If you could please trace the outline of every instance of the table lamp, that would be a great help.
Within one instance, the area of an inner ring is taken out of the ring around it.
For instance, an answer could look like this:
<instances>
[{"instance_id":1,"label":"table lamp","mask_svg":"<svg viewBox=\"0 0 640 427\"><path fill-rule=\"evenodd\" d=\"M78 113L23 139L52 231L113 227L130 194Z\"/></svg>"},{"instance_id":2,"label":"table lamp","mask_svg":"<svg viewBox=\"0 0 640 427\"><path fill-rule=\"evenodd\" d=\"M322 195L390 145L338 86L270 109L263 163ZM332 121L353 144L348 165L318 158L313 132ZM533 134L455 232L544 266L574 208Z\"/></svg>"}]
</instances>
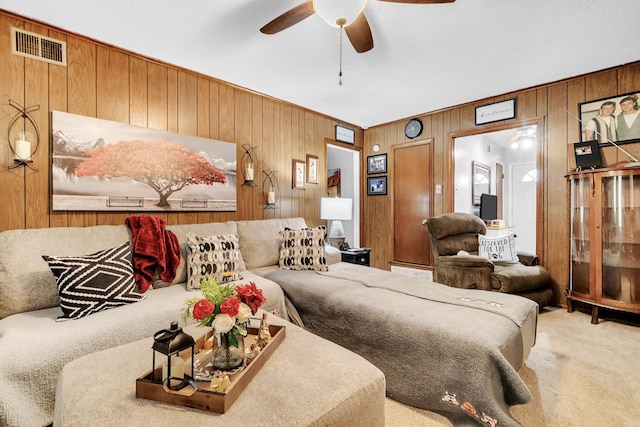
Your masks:
<instances>
[{"instance_id":1,"label":"table lamp","mask_svg":"<svg viewBox=\"0 0 640 427\"><path fill-rule=\"evenodd\" d=\"M345 239L345 232L342 224L342 220L352 220L352 198L345 198L328 197L324 198L321 198L321 219L332 221L328 235L330 246L338 247Z\"/></svg>"}]
</instances>

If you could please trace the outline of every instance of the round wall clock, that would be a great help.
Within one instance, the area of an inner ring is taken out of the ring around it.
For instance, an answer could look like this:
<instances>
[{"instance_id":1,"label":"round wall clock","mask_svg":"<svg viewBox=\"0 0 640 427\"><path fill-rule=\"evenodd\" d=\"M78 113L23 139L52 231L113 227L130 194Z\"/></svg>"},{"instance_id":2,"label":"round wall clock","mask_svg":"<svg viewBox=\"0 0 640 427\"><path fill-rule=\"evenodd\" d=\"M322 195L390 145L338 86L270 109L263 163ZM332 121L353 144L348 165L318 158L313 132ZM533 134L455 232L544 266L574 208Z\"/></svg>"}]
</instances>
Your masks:
<instances>
[{"instance_id":1,"label":"round wall clock","mask_svg":"<svg viewBox=\"0 0 640 427\"><path fill-rule=\"evenodd\" d=\"M407 138L413 139L420 135L423 129L423 125L420 119L415 118L408 121L405 127L405 134Z\"/></svg>"}]
</instances>

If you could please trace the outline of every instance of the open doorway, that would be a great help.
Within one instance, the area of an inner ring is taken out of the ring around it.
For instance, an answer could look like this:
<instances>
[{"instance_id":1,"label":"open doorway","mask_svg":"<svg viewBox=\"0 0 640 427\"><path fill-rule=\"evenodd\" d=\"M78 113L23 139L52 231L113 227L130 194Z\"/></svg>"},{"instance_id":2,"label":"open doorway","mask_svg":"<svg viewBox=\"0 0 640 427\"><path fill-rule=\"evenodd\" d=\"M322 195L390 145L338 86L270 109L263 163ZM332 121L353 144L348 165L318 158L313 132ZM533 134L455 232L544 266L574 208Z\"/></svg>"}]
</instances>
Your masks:
<instances>
[{"instance_id":1,"label":"open doorway","mask_svg":"<svg viewBox=\"0 0 640 427\"><path fill-rule=\"evenodd\" d=\"M498 196L498 217L517 235L516 242L518 251L534 253L541 257L541 248L538 244L541 233L538 226L538 197L540 185L537 162L540 145L541 125L536 120L524 123L505 125L494 131L456 136L452 137L454 161L454 203L453 210L457 212L466 212L480 216L479 203L474 203L473 184L474 164L480 163L489 168L490 180L487 193Z\"/></svg>"},{"instance_id":2,"label":"open doorway","mask_svg":"<svg viewBox=\"0 0 640 427\"><path fill-rule=\"evenodd\" d=\"M345 241L352 247L360 247L360 179L360 158L361 154L359 150L355 150L332 144L327 144L327 169L331 171L339 170L340 181L339 184L339 196L353 199L353 216L352 220L342 222L345 232ZM335 193L330 195L335 196Z\"/></svg>"}]
</instances>

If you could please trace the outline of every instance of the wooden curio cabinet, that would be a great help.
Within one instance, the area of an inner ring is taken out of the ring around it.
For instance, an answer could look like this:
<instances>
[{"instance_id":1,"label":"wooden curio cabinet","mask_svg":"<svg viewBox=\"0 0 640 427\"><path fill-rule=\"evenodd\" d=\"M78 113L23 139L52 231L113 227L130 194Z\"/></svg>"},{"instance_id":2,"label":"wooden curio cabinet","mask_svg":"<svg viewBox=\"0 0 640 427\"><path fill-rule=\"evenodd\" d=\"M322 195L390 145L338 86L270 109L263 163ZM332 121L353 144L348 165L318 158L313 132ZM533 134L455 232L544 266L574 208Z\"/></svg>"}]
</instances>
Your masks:
<instances>
[{"instance_id":1,"label":"wooden curio cabinet","mask_svg":"<svg viewBox=\"0 0 640 427\"><path fill-rule=\"evenodd\" d=\"M572 173L567 176L570 198L570 253L569 286L567 290L567 302L569 313L573 310L572 301L581 301L592 306L592 324L598 324L598 308L603 307L631 312L640 313L640 168L624 168L622 169L599 169Z\"/></svg>"}]
</instances>

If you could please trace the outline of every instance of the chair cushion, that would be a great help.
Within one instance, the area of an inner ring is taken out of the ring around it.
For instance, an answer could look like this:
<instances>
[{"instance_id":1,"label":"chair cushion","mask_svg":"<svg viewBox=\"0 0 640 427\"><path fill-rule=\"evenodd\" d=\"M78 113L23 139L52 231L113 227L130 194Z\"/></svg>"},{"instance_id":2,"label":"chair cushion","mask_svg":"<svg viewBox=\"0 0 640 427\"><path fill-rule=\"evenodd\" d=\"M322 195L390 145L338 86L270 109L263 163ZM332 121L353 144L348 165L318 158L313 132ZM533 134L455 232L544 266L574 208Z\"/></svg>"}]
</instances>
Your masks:
<instances>
[{"instance_id":1,"label":"chair cushion","mask_svg":"<svg viewBox=\"0 0 640 427\"><path fill-rule=\"evenodd\" d=\"M496 264L494 272L491 276L491 288L499 291L509 293L520 293L543 287L548 287L551 279L547 270L541 266L525 266L521 264L504 265Z\"/></svg>"},{"instance_id":2,"label":"chair cushion","mask_svg":"<svg viewBox=\"0 0 640 427\"><path fill-rule=\"evenodd\" d=\"M473 215L466 213L459 212L455 213L444 214L427 219L427 223L431 233L435 239L441 239L448 236L464 234L468 233L475 234L486 234L486 227L483 221L479 218Z\"/></svg>"}]
</instances>

